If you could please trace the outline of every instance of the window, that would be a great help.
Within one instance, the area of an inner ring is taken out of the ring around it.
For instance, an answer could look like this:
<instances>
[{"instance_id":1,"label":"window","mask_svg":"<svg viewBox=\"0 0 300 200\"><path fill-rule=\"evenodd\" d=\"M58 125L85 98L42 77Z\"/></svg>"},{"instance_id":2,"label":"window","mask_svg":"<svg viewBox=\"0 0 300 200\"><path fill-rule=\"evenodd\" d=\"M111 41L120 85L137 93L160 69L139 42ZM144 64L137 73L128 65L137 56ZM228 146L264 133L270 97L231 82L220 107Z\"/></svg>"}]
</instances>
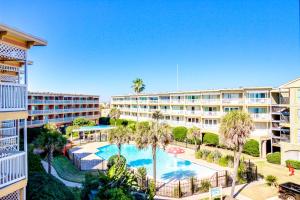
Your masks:
<instances>
[{"instance_id":1,"label":"window","mask_svg":"<svg viewBox=\"0 0 300 200\"><path fill-rule=\"evenodd\" d=\"M250 93L246 96L248 96L248 98L266 98L267 94L266 96L266 93Z\"/></svg>"},{"instance_id":2,"label":"window","mask_svg":"<svg viewBox=\"0 0 300 200\"><path fill-rule=\"evenodd\" d=\"M236 99L240 98L240 95L237 93L224 93L223 98L226 99Z\"/></svg>"},{"instance_id":3,"label":"window","mask_svg":"<svg viewBox=\"0 0 300 200\"><path fill-rule=\"evenodd\" d=\"M267 109L265 108L250 108L247 110L251 113L267 113Z\"/></svg>"},{"instance_id":4,"label":"window","mask_svg":"<svg viewBox=\"0 0 300 200\"><path fill-rule=\"evenodd\" d=\"M239 108L237 107L224 107L224 111L227 112L237 110L239 110Z\"/></svg>"}]
</instances>

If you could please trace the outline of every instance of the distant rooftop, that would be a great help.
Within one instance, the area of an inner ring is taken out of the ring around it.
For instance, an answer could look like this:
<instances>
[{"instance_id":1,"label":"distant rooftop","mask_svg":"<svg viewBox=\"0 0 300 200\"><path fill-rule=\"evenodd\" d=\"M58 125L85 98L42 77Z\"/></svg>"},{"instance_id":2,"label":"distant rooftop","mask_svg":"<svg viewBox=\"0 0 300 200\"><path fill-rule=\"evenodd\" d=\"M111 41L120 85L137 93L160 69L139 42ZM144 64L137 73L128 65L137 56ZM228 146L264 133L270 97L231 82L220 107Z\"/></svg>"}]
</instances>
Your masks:
<instances>
[{"instance_id":1,"label":"distant rooftop","mask_svg":"<svg viewBox=\"0 0 300 200\"><path fill-rule=\"evenodd\" d=\"M45 96L49 95L52 96L50 95L57 96L77 96L92 97L90 96L95 97L101 97L98 95L93 95L85 94L65 93L48 92L46 92L36 91L38 92L29 91L29 95L38 95Z\"/></svg>"}]
</instances>

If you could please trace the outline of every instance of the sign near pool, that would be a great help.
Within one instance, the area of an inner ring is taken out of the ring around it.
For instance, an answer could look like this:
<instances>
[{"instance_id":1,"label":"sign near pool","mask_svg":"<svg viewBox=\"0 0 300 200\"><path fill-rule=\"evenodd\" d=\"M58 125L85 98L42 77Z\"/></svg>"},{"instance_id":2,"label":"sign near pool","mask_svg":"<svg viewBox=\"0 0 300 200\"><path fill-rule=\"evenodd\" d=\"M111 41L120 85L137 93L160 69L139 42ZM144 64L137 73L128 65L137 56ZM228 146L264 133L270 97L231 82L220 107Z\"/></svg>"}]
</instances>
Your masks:
<instances>
[{"instance_id":1,"label":"sign near pool","mask_svg":"<svg viewBox=\"0 0 300 200\"><path fill-rule=\"evenodd\" d=\"M213 199L219 197L221 200L222 198L222 187L217 187L213 188L210 188L210 199Z\"/></svg>"}]
</instances>

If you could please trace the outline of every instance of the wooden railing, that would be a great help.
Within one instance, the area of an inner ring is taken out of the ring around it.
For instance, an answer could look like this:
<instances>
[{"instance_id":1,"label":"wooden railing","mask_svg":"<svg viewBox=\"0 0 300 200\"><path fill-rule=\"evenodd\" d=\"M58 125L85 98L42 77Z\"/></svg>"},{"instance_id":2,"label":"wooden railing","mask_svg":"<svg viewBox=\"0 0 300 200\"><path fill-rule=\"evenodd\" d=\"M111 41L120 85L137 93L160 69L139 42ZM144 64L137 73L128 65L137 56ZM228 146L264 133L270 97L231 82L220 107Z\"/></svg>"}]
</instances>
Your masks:
<instances>
[{"instance_id":1,"label":"wooden railing","mask_svg":"<svg viewBox=\"0 0 300 200\"><path fill-rule=\"evenodd\" d=\"M25 152L19 152L17 153L8 153L8 155L4 157L0 158L0 188L2 188L6 186L19 181L25 178L26 178L27 165L26 164L26 156Z\"/></svg>"},{"instance_id":2,"label":"wooden railing","mask_svg":"<svg viewBox=\"0 0 300 200\"><path fill-rule=\"evenodd\" d=\"M22 84L6 83L0 83L0 111L12 111L23 110L27 110L27 86Z\"/></svg>"}]
</instances>

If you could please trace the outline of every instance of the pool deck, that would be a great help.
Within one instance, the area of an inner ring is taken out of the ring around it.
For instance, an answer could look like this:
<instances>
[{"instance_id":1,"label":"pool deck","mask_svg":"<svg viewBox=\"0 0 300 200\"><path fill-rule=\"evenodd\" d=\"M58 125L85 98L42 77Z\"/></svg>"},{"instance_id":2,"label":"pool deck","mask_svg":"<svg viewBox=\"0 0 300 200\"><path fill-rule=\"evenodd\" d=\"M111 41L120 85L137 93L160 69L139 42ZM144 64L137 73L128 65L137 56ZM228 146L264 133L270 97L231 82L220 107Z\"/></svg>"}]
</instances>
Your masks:
<instances>
[{"instance_id":1,"label":"pool deck","mask_svg":"<svg viewBox=\"0 0 300 200\"><path fill-rule=\"evenodd\" d=\"M93 143L89 143L78 146L73 147L70 151L73 153L77 154L81 154L83 155L82 159L86 161L98 160L102 162L102 158L101 158L94 153L99 152L98 148L104 146L109 145L109 142L91 142ZM181 148L185 150L185 152L181 154L177 155L177 157L182 159L191 161L191 162L205 166L219 171L226 170L230 171L233 169L225 167L222 167L216 164L207 162L199 159L195 159L195 155L194 150L189 149L181 147ZM99 164L99 166L94 166L90 169L101 169ZM167 148L171 147L176 145L168 145ZM130 143L133 144L135 143Z\"/></svg>"}]
</instances>

